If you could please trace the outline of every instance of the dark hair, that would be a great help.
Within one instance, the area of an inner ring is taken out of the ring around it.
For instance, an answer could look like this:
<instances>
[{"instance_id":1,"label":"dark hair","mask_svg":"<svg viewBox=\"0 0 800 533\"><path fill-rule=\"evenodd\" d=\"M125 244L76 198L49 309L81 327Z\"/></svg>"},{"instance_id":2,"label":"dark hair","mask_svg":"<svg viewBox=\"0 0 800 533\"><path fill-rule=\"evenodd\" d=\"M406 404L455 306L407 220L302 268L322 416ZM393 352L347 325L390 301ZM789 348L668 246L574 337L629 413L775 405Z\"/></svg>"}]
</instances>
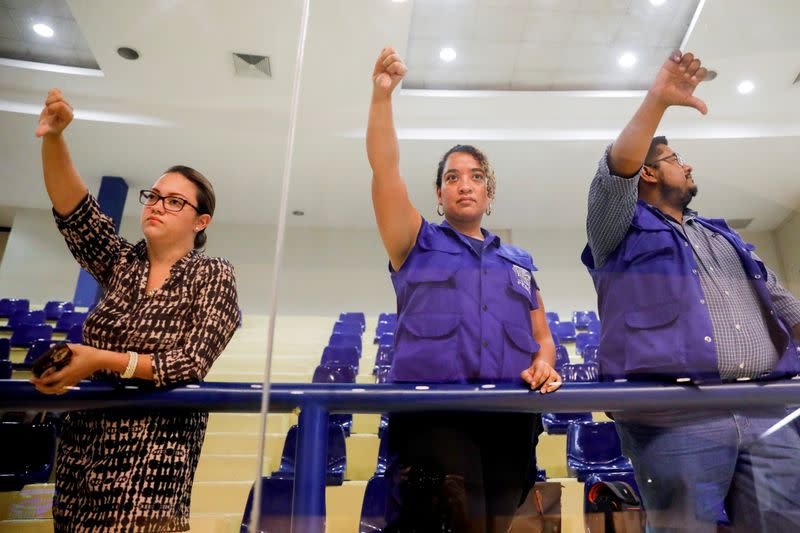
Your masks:
<instances>
[{"instance_id":1,"label":"dark hair","mask_svg":"<svg viewBox=\"0 0 800 533\"><path fill-rule=\"evenodd\" d=\"M487 195L493 199L496 188L496 180L494 172L485 154L475 147L471 145L459 145L454 146L445 153L438 164L437 176L435 184L437 189L441 189L444 169L449 156L454 153L465 153L471 155L477 160L486 176L486 183Z\"/></svg>"},{"instance_id":2,"label":"dark hair","mask_svg":"<svg viewBox=\"0 0 800 533\"><path fill-rule=\"evenodd\" d=\"M668 145L668 139L664 136L655 136L651 141L649 149L645 158L645 165L649 165L648 161L652 161L657 158L660 152L659 146L663 145L666 146Z\"/></svg>"},{"instance_id":3,"label":"dark hair","mask_svg":"<svg viewBox=\"0 0 800 533\"><path fill-rule=\"evenodd\" d=\"M197 192L197 215L207 214L213 216L215 207L215 195L213 187L209 180L202 174L198 171L190 167L182 165L174 165L167 169L163 174L174 173L178 173L194 184ZM194 249L202 249L205 245L207 238L204 228L195 235L194 244Z\"/></svg>"}]
</instances>

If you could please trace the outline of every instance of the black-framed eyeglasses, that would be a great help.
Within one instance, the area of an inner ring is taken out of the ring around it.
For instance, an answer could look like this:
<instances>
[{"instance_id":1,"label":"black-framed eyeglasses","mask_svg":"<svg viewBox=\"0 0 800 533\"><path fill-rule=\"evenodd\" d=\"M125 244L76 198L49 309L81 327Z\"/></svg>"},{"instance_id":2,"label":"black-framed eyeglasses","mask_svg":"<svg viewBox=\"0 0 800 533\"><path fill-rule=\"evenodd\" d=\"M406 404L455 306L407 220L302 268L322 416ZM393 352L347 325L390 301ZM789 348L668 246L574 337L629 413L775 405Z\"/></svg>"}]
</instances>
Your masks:
<instances>
[{"instance_id":1,"label":"black-framed eyeglasses","mask_svg":"<svg viewBox=\"0 0 800 533\"><path fill-rule=\"evenodd\" d=\"M140 192L139 199L140 203L146 206L153 206L161 201L166 211L175 212L179 212L187 205L191 206L196 212L200 213L199 208L182 198L175 196L162 196L152 190L141 190Z\"/></svg>"},{"instance_id":2,"label":"black-framed eyeglasses","mask_svg":"<svg viewBox=\"0 0 800 533\"><path fill-rule=\"evenodd\" d=\"M649 163L644 163L648 166L652 166L659 162L669 160L674 158L679 166L685 166L687 163L679 153L673 152L672 154L656 160Z\"/></svg>"}]
</instances>

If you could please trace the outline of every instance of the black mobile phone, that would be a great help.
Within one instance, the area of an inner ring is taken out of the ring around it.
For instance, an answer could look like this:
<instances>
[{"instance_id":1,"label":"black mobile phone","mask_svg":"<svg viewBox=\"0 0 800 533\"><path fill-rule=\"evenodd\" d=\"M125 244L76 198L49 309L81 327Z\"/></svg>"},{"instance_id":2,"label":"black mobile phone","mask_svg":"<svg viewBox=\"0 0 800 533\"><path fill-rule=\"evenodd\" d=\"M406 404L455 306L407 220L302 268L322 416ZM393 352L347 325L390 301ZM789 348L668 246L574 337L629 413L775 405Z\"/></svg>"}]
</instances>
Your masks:
<instances>
[{"instance_id":1,"label":"black mobile phone","mask_svg":"<svg viewBox=\"0 0 800 533\"><path fill-rule=\"evenodd\" d=\"M57 371L66 366L70 361L72 356L72 352L66 343L58 343L53 346L46 352L37 358L32 365L32 371L34 376L38 378L50 369Z\"/></svg>"}]
</instances>

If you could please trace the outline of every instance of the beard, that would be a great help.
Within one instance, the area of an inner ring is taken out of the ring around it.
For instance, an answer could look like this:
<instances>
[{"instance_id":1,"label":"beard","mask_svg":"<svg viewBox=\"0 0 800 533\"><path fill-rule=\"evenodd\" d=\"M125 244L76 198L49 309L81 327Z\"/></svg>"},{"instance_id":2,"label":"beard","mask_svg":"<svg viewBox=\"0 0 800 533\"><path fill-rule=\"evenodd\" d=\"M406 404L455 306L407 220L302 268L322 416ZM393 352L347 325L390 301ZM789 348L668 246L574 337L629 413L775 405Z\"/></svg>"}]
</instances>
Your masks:
<instances>
[{"instance_id":1,"label":"beard","mask_svg":"<svg viewBox=\"0 0 800 533\"><path fill-rule=\"evenodd\" d=\"M662 182L659 182L659 189L662 199L667 203L676 207L679 207L681 211L687 208L692 199L698 194L698 188L696 184L686 185L682 187L677 187L666 184Z\"/></svg>"}]
</instances>

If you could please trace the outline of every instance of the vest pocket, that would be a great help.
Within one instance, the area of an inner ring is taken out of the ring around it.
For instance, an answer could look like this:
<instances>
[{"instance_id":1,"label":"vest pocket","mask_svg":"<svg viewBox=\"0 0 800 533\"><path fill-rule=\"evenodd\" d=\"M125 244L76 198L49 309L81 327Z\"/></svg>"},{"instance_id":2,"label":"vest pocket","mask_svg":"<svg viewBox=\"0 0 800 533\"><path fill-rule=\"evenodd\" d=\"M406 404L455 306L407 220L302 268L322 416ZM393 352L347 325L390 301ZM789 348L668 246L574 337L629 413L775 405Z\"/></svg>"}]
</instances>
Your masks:
<instances>
[{"instance_id":1,"label":"vest pocket","mask_svg":"<svg viewBox=\"0 0 800 533\"><path fill-rule=\"evenodd\" d=\"M632 374L657 374L672 375L684 369L684 353L683 338L675 324L681 311L677 302L668 303L625 312L626 333L625 346L625 372Z\"/></svg>"},{"instance_id":2,"label":"vest pocket","mask_svg":"<svg viewBox=\"0 0 800 533\"><path fill-rule=\"evenodd\" d=\"M506 322L504 322L503 327L505 334L502 378L515 380L519 380L519 374L524 370L530 366L533 355L540 349L540 345L534 339L530 329Z\"/></svg>"},{"instance_id":3,"label":"vest pocket","mask_svg":"<svg viewBox=\"0 0 800 533\"><path fill-rule=\"evenodd\" d=\"M460 315L454 314L422 313L403 316L399 321L396 351L392 371L392 376L394 381L438 382L459 381L459 359L461 351Z\"/></svg>"}]
</instances>

